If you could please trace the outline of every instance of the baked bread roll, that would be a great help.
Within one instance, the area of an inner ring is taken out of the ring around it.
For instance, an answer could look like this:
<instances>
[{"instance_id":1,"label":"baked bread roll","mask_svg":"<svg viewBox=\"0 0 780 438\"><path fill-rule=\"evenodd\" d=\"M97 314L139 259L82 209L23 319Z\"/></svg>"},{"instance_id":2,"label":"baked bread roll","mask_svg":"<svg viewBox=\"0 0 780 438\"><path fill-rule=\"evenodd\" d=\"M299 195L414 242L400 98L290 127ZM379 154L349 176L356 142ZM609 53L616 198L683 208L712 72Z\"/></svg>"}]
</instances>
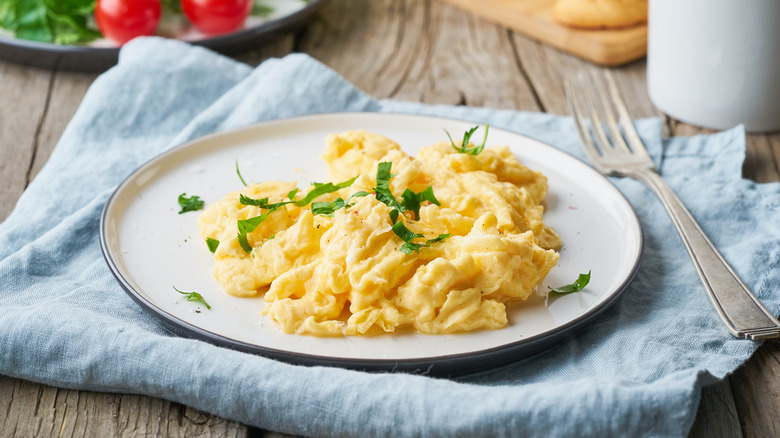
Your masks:
<instances>
[{"instance_id":1,"label":"baked bread roll","mask_svg":"<svg viewBox=\"0 0 780 438\"><path fill-rule=\"evenodd\" d=\"M628 27L647 22L648 9L647 0L557 0L553 10L553 16L556 21L568 27L591 29L610 29Z\"/></svg>"}]
</instances>

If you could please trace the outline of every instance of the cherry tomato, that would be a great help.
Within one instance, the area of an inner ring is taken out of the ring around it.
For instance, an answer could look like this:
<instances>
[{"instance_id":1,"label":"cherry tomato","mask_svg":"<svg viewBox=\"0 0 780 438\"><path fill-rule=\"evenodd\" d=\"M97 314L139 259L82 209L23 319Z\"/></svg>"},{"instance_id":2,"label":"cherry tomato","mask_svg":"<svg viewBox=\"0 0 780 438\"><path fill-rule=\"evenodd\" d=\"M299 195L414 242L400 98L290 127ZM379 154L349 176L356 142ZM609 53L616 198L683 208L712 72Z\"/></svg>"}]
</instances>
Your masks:
<instances>
[{"instance_id":1,"label":"cherry tomato","mask_svg":"<svg viewBox=\"0 0 780 438\"><path fill-rule=\"evenodd\" d=\"M137 36L153 35L160 20L161 8L159 0L98 0L95 9L95 18L98 26L103 35L122 45Z\"/></svg>"},{"instance_id":2,"label":"cherry tomato","mask_svg":"<svg viewBox=\"0 0 780 438\"><path fill-rule=\"evenodd\" d=\"M182 11L192 24L200 31L207 34L219 34L232 32L242 27L253 6L253 0L181 0Z\"/></svg>"}]
</instances>

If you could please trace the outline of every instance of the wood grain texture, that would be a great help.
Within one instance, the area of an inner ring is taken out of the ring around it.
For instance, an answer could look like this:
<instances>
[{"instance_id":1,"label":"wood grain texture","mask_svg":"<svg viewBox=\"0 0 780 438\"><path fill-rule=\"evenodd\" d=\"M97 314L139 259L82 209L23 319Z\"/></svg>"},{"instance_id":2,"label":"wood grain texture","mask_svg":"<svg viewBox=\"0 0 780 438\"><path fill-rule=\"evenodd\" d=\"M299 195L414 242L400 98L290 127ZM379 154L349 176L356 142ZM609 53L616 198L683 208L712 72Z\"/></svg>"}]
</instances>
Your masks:
<instances>
[{"instance_id":1,"label":"wood grain texture","mask_svg":"<svg viewBox=\"0 0 780 438\"><path fill-rule=\"evenodd\" d=\"M731 381L743 433L746 438L773 437L780 436L780 425L777 420L780 410L780 340L766 341L753 357L733 374Z\"/></svg>"},{"instance_id":2,"label":"wood grain texture","mask_svg":"<svg viewBox=\"0 0 780 438\"><path fill-rule=\"evenodd\" d=\"M48 107L40 122L39 134L35 140L33 160L28 176L28 184L37 174L49 158L62 133L74 114L82 100L88 88L97 76L97 74L74 73L54 71L48 99Z\"/></svg>"},{"instance_id":3,"label":"wood grain texture","mask_svg":"<svg viewBox=\"0 0 780 438\"><path fill-rule=\"evenodd\" d=\"M574 78L580 75L601 74L608 68L595 65L519 35L513 35L513 40L519 64L522 66L544 111L556 114L566 115L570 114L563 87L564 77ZM619 68L610 68L620 90L624 96L629 113L635 118L658 117L661 113L651 104L647 93L645 75L646 64L644 59Z\"/></svg>"},{"instance_id":4,"label":"wood grain texture","mask_svg":"<svg viewBox=\"0 0 780 438\"><path fill-rule=\"evenodd\" d=\"M171 402L145 396L125 395L61 389L6 377L0 375L0 414L0 436L42 437L162 436L175 437L246 437L249 431L247 427Z\"/></svg>"},{"instance_id":5,"label":"wood grain texture","mask_svg":"<svg viewBox=\"0 0 780 438\"><path fill-rule=\"evenodd\" d=\"M0 181L3 185L0 194L0 221L4 220L10 213L17 200L27 185L29 172L34 152L34 147L39 136L40 123L47 110L53 74L49 71L27 68L4 62L0 64L0 94L3 103L0 107L0 148L2 155L0 162Z\"/></svg>"},{"instance_id":6,"label":"wood grain texture","mask_svg":"<svg viewBox=\"0 0 780 438\"><path fill-rule=\"evenodd\" d=\"M532 91L514 62L512 46L506 30L467 14L454 7L434 1L377 0L370 2L336 2L324 10L320 20L314 23L298 47L342 74L361 89L376 97L436 104L466 105L538 110ZM341 47L334 54L332 47Z\"/></svg>"},{"instance_id":7,"label":"wood grain texture","mask_svg":"<svg viewBox=\"0 0 780 438\"><path fill-rule=\"evenodd\" d=\"M761 183L774 182L780 180L780 135L760 135L748 134L746 139L747 143L746 157L743 169L743 176L748 179Z\"/></svg>"},{"instance_id":8,"label":"wood grain texture","mask_svg":"<svg viewBox=\"0 0 780 438\"><path fill-rule=\"evenodd\" d=\"M594 63L607 66L619 66L644 57L647 52L647 24L642 24L621 29L599 30L574 29L560 24L553 18L552 11L556 0L479 0L443 0L479 16L502 25L526 36Z\"/></svg>"},{"instance_id":9,"label":"wood grain texture","mask_svg":"<svg viewBox=\"0 0 780 438\"><path fill-rule=\"evenodd\" d=\"M703 388L695 421L689 435L690 437L723 438L739 438L743 436L736 406L729 379L714 384Z\"/></svg>"}]
</instances>

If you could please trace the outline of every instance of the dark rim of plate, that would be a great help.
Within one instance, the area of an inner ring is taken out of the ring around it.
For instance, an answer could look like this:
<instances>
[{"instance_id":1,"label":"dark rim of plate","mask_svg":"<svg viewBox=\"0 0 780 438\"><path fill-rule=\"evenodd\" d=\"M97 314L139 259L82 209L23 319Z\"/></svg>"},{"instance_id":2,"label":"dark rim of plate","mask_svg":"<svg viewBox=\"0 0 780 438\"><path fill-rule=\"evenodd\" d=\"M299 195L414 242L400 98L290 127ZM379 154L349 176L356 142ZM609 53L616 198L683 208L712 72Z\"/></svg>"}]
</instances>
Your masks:
<instances>
[{"instance_id":1,"label":"dark rim of plate","mask_svg":"<svg viewBox=\"0 0 780 438\"><path fill-rule=\"evenodd\" d=\"M119 270L108 247L106 221L116 195L132 178L148 166L165 156L208 138L229 134L237 131L255 129L263 125L320 117L368 115L408 116L437 119L448 119L453 121L470 123L470 121L456 118L396 113L347 112L298 116L271 120L203 136L174 147L152 158L135 170L119 184L104 206L99 227L99 234L102 253L112 273L126 293L143 308L160 319L173 332L184 337L204 340L216 345L239 351L251 353L293 364L312 366L334 366L361 371L382 372L401 372L434 376L449 377L488 370L515 362L552 347L584 326L615 303L637 274L644 252L644 233L635 209L615 185L607 178L577 157L534 138L502 129L514 135L527 138L574 159L593 172L593 176L602 179L614 188L616 194L621 197L629 208L639 234L638 256L629 274L608 299L592 307L582 314L564 324L547 331L492 348L457 354L408 359L359 359L316 355L286 351L243 342L208 331L183 320L159 308L132 287Z\"/></svg>"},{"instance_id":2,"label":"dark rim of plate","mask_svg":"<svg viewBox=\"0 0 780 438\"><path fill-rule=\"evenodd\" d=\"M64 71L101 72L115 65L118 60L119 48L107 48L71 45L62 45L19 39L0 35L0 59L27 66ZM187 43L200 46L228 55L237 54L256 47L265 40L269 40L303 26L327 0L309 0L305 6L291 14L256 26L225 35L212 37Z\"/></svg>"}]
</instances>

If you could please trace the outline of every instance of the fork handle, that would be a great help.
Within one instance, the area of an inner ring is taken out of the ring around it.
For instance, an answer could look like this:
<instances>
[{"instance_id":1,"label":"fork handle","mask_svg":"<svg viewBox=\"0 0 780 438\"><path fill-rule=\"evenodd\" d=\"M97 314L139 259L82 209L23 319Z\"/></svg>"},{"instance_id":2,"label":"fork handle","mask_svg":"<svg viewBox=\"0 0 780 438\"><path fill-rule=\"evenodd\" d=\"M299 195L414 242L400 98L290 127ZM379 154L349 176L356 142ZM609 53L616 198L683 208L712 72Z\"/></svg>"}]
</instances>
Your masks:
<instances>
[{"instance_id":1,"label":"fork handle","mask_svg":"<svg viewBox=\"0 0 780 438\"><path fill-rule=\"evenodd\" d=\"M720 317L734 336L750 339L766 339L780 336L780 322L766 309L732 269L702 230L691 214L672 190L657 173L649 169L640 169L631 172L633 176L643 182L657 194L670 216L678 232Z\"/></svg>"}]
</instances>

